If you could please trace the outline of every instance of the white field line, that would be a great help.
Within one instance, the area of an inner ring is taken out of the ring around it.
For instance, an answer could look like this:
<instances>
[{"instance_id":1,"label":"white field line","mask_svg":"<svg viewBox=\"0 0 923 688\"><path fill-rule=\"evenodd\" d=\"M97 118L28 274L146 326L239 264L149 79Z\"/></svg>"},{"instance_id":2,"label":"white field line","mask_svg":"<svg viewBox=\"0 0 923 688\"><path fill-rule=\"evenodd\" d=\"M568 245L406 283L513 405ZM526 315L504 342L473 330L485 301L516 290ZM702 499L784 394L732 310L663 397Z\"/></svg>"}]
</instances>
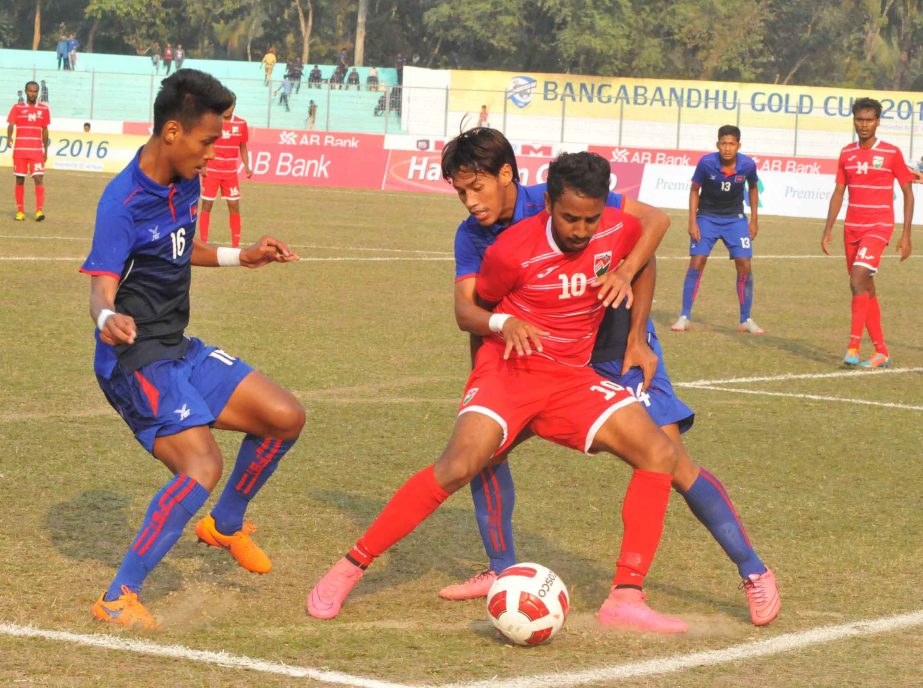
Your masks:
<instances>
[{"instance_id":1,"label":"white field line","mask_svg":"<svg viewBox=\"0 0 923 688\"><path fill-rule=\"evenodd\" d=\"M443 685L439 688L533 688L544 686L559 688L634 678L670 674L697 668L750 660L761 657L770 656L845 639L892 632L907 628L923 625L923 609L910 613L791 633L760 641L738 645L719 650L699 652L595 669L527 676L505 680L493 680Z\"/></svg>"},{"instance_id":2,"label":"white field line","mask_svg":"<svg viewBox=\"0 0 923 688\"><path fill-rule=\"evenodd\" d=\"M923 367L914 367L912 368L899 368L856 370L846 370L826 373L806 374L786 374L771 376L742 377L710 380L700 380L685 382L674 382L674 387L686 387L690 388L729 384L740 384L756 382L774 382L811 379L825 379L843 377L858 379L874 375L892 375L906 373L923 372Z\"/></svg>"},{"instance_id":3,"label":"white field line","mask_svg":"<svg viewBox=\"0 0 923 688\"><path fill-rule=\"evenodd\" d=\"M923 625L923 609L914 612L785 634L764 640L713 650L579 671L552 673L505 679L491 679L472 682L445 684L431 688L529 688L544 686L559 688L633 678L671 674L698 668L751 660L762 657L771 656L846 639L892 632ZM412 688L406 684L374 680L342 673L288 665L220 652L196 650L177 645L162 645L143 640L136 640L98 634L81 634L0 623L0 634L18 637L36 638L85 646L188 661L317 681L360 688Z\"/></svg>"},{"instance_id":4,"label":"white field line","mask_svg":"<svg viewBox=\"0 0 923 688\"><path fill-rule=\"evenodd\" d=\"M907 410L923 411L923 405L911 405L850 398L843 398L830 396L807 394L775 392L715 386L696 385L693 389L699 389L741 394L764 396L795 398L807 400L830 402L837 402Z\"/></svg>"}]
</instances>

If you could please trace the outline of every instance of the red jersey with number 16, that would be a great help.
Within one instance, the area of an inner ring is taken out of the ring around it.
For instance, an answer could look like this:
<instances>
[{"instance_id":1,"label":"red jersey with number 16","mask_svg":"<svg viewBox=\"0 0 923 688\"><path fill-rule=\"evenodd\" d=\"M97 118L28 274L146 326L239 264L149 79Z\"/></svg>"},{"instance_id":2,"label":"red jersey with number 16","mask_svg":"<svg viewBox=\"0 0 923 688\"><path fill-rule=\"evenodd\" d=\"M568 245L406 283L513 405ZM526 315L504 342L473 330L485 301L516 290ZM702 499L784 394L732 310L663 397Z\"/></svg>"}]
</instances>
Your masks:
<instances>
[{"instance_id":1,"label":"red jersey with number 16","mask_svg":"<svg viewBox=\"0 0 923 688\"><path fill-rule=\"evenodd\" d=\"M616 268L635 245L640 235L640 225L637 219L617 209L605 207L597 230L586 248L578 252L563 252L554 241L549 213L543 212L516 224L503 232L487 250L477 280L477 292L484 301L498 304L493 312L508 314L529 322L551 334L542 338L543 354L539 354L566 365L583 366L589 363L597 332L606 310L597 297L597 278ZM495 334L485 338L485 346L505 347L502 337Z\"/></svg>"},{"instance_id":2,"label":"red jersey with number 16","mask_svg":"<svg viewBox=\"0 0 923 688\"><path fill-rule=\"evenodd\" d=\"M207 165L207 171L209 175L216 175L227 176L236 175L240 158L240 145L248 142L248 124L241 118L233 115L230 120L223 120L221 137L215 143L215 158L209 161Z\"/></svg>"},{"instance_id":3,"label":"red jersey with number 16","mask_svg":"<svg viewBox=\"0 0 923 688\"><path fill-rule=\"evenodd\" d=\"M871 147L863 148L856 142L844 147L839 155L836 183L846 185L848 192L848 204L844 226L847 237L874 236L888 242L893 232L895 216L893 204L894 180L900 185L912 181L914 175L908 168L900 149L879 139Z\"/></svg>"},{"instance_id":4,"label":"red jersey with number 16","mask_svg":"<svg viewBox=\"0 0 923 688\"><path fill-rule=\"evenodd\" d=\"M29 158L43 160L45 150L42 137L42 129L50 126L50 110L44 103L36 103L36 105L20 104L14 104L8 114L7 123L15 126L13 157Z\"/></svg>"}]
</instances>

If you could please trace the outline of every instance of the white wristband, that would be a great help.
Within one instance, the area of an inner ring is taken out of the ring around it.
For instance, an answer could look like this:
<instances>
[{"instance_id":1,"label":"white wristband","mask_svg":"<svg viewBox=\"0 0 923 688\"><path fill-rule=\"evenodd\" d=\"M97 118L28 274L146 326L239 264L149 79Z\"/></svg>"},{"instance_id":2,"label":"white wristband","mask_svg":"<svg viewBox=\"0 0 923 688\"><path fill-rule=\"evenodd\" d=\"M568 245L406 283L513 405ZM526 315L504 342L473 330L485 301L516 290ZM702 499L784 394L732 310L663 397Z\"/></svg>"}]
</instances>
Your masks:
<instances>
[{"instance_id":1,"label":"white wristband","mask_svg":"<svg viewBox=\"0 0 923 688\"><path fill-rule=\"evenodd\" d=\"M115 312L109 309L102 309L99 314L97 318L97 326L100 331L104 330L105 324L109 317L115 315Z\"/></svg>"},{"instance_id":2,"label":"white wristband","mask_svg":"<svg viewBox=\"0 0 923 688\"><path fill-rule=\"evenodd\" d=\"M490 316L488 324L490 331L502 335L503 324L512 316L509 314L501 314L495 313Z\"/></svg>"},{"instance_id":3,"label":"white wristband","mask_svg":"<svg viewBox=\"0 0 923 688\"><path fill-rule=\"evenodd\" d=\"M219 247L217 249L217 258L218 266L223 267L235 267L241 265L240 257L241 249L237 248Z\"/></svg>"}]
</instances>

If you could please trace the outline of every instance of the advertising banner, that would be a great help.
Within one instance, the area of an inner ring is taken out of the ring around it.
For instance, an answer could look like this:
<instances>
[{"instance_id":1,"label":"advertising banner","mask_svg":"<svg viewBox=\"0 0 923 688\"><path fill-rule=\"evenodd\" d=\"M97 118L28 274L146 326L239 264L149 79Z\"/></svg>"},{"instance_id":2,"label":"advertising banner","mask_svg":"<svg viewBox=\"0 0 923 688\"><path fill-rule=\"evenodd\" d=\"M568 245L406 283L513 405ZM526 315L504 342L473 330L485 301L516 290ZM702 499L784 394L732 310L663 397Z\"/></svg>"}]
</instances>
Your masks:
<instances>
[{"instance_id":1,"label":"advertising banner","mask_svg":"<svg viewBox=\"0 0 923 688\"><path fill-rule=\"evenodd\" d=\"M60 132L51 130L46 170L67 170L99 172L114 174L124 168L147 139L147 136L135 136L120 134ZM13 167L12 152L8 146L6 134L0 136L0 167Z\"/></svg>"}]
</instances>

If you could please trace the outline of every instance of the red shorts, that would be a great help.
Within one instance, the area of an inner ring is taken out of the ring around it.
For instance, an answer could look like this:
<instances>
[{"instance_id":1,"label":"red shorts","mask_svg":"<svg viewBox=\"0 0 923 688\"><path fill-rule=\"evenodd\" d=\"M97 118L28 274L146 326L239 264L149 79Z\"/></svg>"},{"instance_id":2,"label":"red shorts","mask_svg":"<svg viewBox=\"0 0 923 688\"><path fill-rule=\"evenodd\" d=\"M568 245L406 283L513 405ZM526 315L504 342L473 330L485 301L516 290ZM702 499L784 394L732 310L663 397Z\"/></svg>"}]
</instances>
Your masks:
<instances>
[{"instance_id":1,"label":"red shorts","mask_svg":"<svg viewBox=\"0 0 923 688\"><path fill-rule=\"evenodd\" d=\"M881 259L889 243L889 239L884 239L879 236L861 236L851 237L846 235L845 248L847 271L851 272L854 266L860 266L869 269L873 275L877 273Z\"/></svg>"},{"instance_id":2,"label":"red shorts","mask_svg":"<svg viewBox=\"0 0 923 688\"><path fill-rule=\"evenodd\" d=\"M216 200L220 189L220 195L227 200L239 200L240 196L238 178L236 174L232 175L223 175L212 172L205 176L201 177L201 199L211 201Z\"/></svg>"},{"instance_id":3,"label":"red shorts","mask_svg":"<svg viewBox=\"0 0 923 688\"><path fill-rule=\"evenodd\" d=\"M40 155L36 156L32 155L16 155L14 152L13 161L14 175L23 177L28 176L39 176L44 174L44 156Z\"/></svg>"},{"instance_id":4,"label":"red shorts","mask_svg":"<svg viewBox=\"0 0 923 688\"><path fill-rule=\"evenodd\" d=\"M486 343L481 349L463 395L458 414L478 412L495 420L503 430L503 441L496 454L504 452L527 425L536 434L552 442L588 453L598 430L614 411L637 401L630 391L599 375L591 368L566 366L539 355L524 357L511 356L510 360L504 361L500 350Z\"/></svg>"}]
</instances>

